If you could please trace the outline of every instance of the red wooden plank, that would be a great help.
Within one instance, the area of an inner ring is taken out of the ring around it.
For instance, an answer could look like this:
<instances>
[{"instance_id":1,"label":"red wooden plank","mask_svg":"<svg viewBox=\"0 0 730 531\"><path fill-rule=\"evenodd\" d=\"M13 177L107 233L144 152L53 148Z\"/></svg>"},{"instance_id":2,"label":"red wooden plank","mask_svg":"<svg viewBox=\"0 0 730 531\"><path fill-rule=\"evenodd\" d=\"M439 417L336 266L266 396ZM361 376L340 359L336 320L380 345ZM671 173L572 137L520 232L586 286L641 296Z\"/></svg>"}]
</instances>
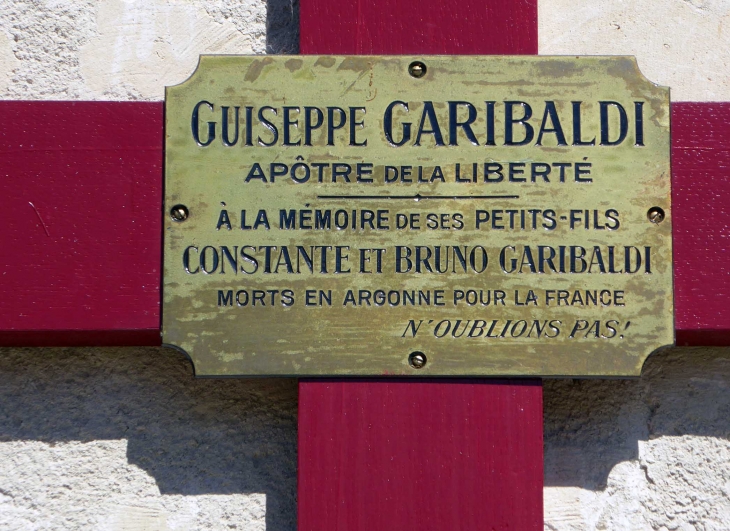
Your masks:
<instances>
[{"instance_id":1,"label":"red wooden plank","mask_svg":"<svg viewBox=\"0 0 730 531\"><path fill-rule=\"evenodd\" d=\"M506 529L523 530L542 530L542 421L542 389L539 381L524 383L492 381L320 381L300 383L299 402L299 531L343 530L354 531L385 531L415 529L423 531Z\"/></svg>"},{"instance_id":2,"label":"red wooden plank","mask_svg":"<svg viewBox=\"0 0 730 531\"><path fill-rule=\"evenodd\" d=\"M163 103L78 102L11 102L0 103L0 176L4 185L0 203L2 272L0 276L0 345L156 344L160 342L160 299Z\"/></svg>"},{"instance_id":3,"label":"red wooden plank","mask_svg":"<svg viewBox=\"0 0 730 531\"><path fill-rule=\"evenodd\" d=\"M678 345L730 345L730 306L726 303L730 295L730 118L730 103L675 103L672 107L672 177L674 224L673 228L675 295L675 317L676 339Z\"/></svg>"},{"instance_id":4,"label":"red wooden plank","mask_svg":"<svg viewBox=\"0 0 730 531\"><path fill-rule=\"evenodd\" d=\"M126 102L7 102L0 102L0 120L11 125L0 130L0 175L3 180L3 193L0 199L0 246L3 265L0 277L0 345L58 345L159 344L160 211L162 180L162 103ZM726 264L730 227L730 119L729 103L673 103L672 108L676 328L678 345L730 345L730 307L724 302L730 294L730 281Z\"/></svg>"},{"instance_id":5,"label":"red wooden plank","mask_svg":"<svg viewBox=\"0 0 730 531\"><path fill-rule=\"evenodd\" d=\"M300 5L300 52L307 54L537 54L537 0L461 0L457 3L440 0L365 0L349 1L327 0L301 0Z\"/></svg>"},{"instance_id":6,"label":"red wooden plank","mask_svg":"<svg viewBox=\"0 0 730 531\"><path fill-rule=\"evenodd\" d=\"M0 345L159 344L160 211L162 180L162 103L127 102L0 102L0 117L7 126L0 131L0 171L4 192L0 198L0 244L3 266L0 276ZM675 276L677 341L679 345L730 344L730 306L723 303L730 290L725 259L730 221L730 180L726 179L730 149L728 103L674 103L672 108L673 130L673 182L675 229Z\"/></svg>"},{"instance_id":7,"label":"red wooden plank","mask_svg":"<svg viewBox=\"0 0 730 531\"><path fill-rule=\"evenodd\" d=\"M354 531L423 530L542 529L542 467L542 387L539 380L500 382L483 380L453 381L373 381L299 381L299 452L298 527L300 531L331 529ZM347 2L336 0L300 1L300 50L306 54L528 54L537 53L537 5L535 0L469 0L453 3L431 0L386 0Z\"/></svg>"}]
</instances>

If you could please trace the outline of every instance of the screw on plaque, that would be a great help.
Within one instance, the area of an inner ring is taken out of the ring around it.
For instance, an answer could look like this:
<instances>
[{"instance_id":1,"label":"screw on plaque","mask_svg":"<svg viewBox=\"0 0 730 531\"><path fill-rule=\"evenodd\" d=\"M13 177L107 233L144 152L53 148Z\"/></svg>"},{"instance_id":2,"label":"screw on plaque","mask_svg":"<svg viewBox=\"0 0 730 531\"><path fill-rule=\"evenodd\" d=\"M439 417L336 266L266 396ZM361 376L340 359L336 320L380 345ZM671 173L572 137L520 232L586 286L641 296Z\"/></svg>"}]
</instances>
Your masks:
<instances>
[{"instance_id":1,"label":"screw on plaque","mask_svg":"<svg viewBox=\"0 0 730 531\"><path fill-rule=\"evenodd\" d=\"M661 223L665 218L665 213L663 209L659 207L653 207L648 210L647 214L647 218L648 218L650 222L657 224Z\"/></svg>"},{"instance_id":2,"label":"screw on plaque","mask_svg":"<svg viewBox=\"0 0 730 531\"><path fill-rule=\"evenodd\" d=\"M426 66L423 62L419 61L415 61L409 64L408 70L410 75L415 78L421 78L426 74L427 70Z\"/></svg>"},{"instance_id":3,"label":"screw on plaque","mask_svg":"<svg viewBox=\"0 0 730 531\"><path fill-rule=\"evenodd\" d=\"M179 204L172 207L170 211L170 216L173 221L180 222L185 220L189 217L189 212L186 206L181 204Z\"/></svg>"},{"instance_id":4,"label":"screw on plaque","mask_svg":"<svg viewBox=\"0 0 730 531\"><path fill-rule=\"evenodd\" d=\"M415 369L420 369L424 367L427 363L427 359L424 353L417 351L410 353L408 360L410 365Z\"/></svg>"}]
</instances>

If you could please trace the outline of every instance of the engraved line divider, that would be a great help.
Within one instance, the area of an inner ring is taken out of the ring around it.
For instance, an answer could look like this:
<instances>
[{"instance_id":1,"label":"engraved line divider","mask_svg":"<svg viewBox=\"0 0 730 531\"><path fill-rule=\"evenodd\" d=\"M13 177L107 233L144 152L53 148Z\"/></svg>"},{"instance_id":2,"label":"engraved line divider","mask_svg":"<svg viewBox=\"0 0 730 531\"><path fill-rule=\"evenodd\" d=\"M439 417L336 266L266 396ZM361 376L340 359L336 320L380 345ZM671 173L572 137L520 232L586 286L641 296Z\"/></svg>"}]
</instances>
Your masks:
<instances>
[{"instance_id":1,"label":"engraved line divider","mask_svg":"<svg viewBox=\"0 0 730 531\"><path fill-rule=\"evenodd\" d=\"M348 199L371 200L383 199L386 200L393 200L412 199L416 201L424 200L443 199L465 200L482 199L519 199L519 195L426 195L417 194L413 195L317 195L317 199L323 199L327 200L334 199Z\"/></svg>"}]
</instances>

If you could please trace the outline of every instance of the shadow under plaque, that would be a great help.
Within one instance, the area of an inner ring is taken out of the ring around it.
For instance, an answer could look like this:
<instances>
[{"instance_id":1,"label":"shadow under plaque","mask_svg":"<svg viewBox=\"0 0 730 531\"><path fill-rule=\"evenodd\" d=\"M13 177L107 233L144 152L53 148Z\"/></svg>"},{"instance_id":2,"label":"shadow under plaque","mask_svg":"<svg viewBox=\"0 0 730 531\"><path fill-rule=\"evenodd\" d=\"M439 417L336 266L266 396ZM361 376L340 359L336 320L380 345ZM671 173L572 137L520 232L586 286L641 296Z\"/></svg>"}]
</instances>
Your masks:
<instances>
[{"instance_id":1,"label":"shadow under plaque","mask_svg":"<svg viewBox=\"0 0 730 531\"><path fill-rule=\"evenodd\" d=\"M154 478L161 493L187 495L264 493L266 497L266 530L296 530L297 383L292 379L195 379L190 362L174 350L159 348L53 348L19 349L1 348L0 353L0 441L28 440L55 443L123 439L127 441L127 460Z\"/></svg>"},{"instance_id":2,"label":"shadow under plaque","mask_svg":"<svg viewBox=\"0 0 730 531\"><path fill-rule=\"evenodd\" d=\"M266 47L266 52L270 54L299 54L299 4L298 0L267 0Z\"/></svg>"},{"instance_id":3,"label":"shadow under plaque","mask_svg":"<svg viewBox=\"0 0 730 531\"><path fill-rule=\"evenodd\" d=\"M618 463L639 458L639 442L666 436L694 435L730 439L730 348L673 348L654 353L645 363L641 378L622 380L576 380L566 379L544 380L544 412L545 486L571 486L594 490L605 489L610 471Z\"/></svg>"}]
</instances>

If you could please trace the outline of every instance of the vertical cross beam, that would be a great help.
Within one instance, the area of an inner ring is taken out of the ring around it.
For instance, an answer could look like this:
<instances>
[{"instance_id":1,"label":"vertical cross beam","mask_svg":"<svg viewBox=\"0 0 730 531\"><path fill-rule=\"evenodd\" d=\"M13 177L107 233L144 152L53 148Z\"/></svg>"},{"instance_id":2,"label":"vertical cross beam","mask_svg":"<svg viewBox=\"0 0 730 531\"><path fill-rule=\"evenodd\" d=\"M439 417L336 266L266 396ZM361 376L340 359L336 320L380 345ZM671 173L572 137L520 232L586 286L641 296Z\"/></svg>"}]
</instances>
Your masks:
<instances>
[{"instance_id":1,"label":"vertical cross beam","mask_svg":"<svg viewBox=\"0 0 730 531\"><path fill-rule=\"evenodd\" d=\"M300 531L342 530L355 531L384 531L399 529L477 531L487 529L542 530L543 522L542 386L540 380L447 380L360 379L356 380L301 380L299 386L299 446L298 527ZM531 54L537 53L537 12L535 1L471 0L454 3L437 0L385 0L346 2L335 0L302 0L300 7L300 51L305 54Z\"/></svg>"}]
</instances>

